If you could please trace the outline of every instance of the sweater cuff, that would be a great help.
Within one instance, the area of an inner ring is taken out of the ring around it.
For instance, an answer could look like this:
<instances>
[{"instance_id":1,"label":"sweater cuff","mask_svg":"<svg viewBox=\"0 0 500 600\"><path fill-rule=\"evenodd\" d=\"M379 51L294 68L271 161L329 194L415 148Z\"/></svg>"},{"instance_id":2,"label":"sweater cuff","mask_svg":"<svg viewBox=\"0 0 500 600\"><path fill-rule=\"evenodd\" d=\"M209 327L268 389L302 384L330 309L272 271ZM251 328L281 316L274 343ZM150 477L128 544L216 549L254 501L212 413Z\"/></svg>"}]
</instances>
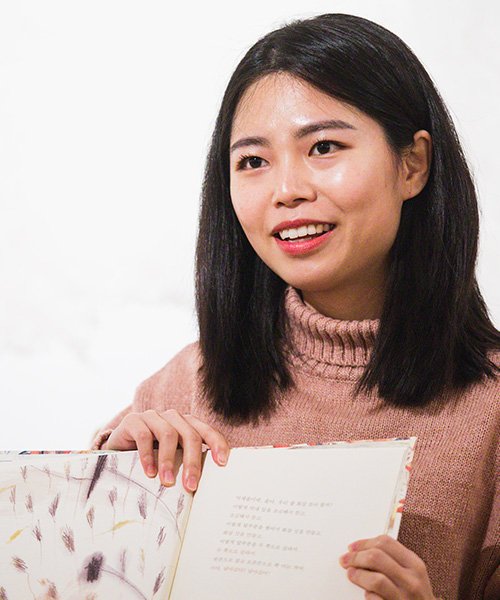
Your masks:
<instances>
[{"instance_id":1,"label":"sweater cuff","mask_svg":"<svg viewBox=\"0 0 500 600\"><path fill-rule=\"evenodd\" d=\"M101 450L102 446L108 439L113 431L113 429L106 429L102 431L95 437L95 438L91 446L90 450L94 451L95 450Z\"/></svg>"}]
</instances>

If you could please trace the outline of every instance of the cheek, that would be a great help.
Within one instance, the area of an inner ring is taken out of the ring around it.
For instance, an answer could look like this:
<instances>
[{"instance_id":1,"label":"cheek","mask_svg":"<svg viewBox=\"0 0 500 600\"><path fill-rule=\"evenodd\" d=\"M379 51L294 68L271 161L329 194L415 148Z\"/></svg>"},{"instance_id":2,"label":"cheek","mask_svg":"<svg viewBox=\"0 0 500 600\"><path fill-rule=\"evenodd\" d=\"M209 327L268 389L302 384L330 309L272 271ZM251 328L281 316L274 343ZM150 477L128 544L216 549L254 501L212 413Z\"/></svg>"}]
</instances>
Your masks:
<instances>
[{"instance_id":1,"label":"cheek","mask_svg":"<svg viewBox=\"0 0 500 600\"><path fill-rule=\"evenodd\" d=\"M379 168L376 164L368 163L364 157L353 157L352 160L341 164L334 172L330 173L326 172L323 182L323 187L331 197L336 198L340 209L347 213L359 210L364 210L372 204L382 186Z\"/></svg>"},{"instance_id":2,"label":"cheek","mask_svg":"<svg viewBox=\"0 0 500 600\"><path fill-rule=\"evenodd\" d=\"M246 194L240 191L237 193L231 193L232 204L238 220L246 234L249 235L262 229L263 214L262 207L256 195L248 193Z\"/></svg>"},{"instance_id":3,"label":"cheek","mask_svg":"<svg viewBox=\"0 0 500 600\"><path fill-rule=\"evenodd\" d=\"M396 183L392 171L388 171L387 162L374 161L357 159L354 163L344 165L342 170L337 172L334 177L325 183L325 193L329 193L330 197L334 199L339 214L339 218L344 221L348 243L358 252L362 249L369 253L384 253L392 246L399 224L401 208L401 203L397 196Z\"/></svg>"},{"instance_id":4,"label":"cheek","mask_svg":"<svg viewBox=\"0 0 500 600\"><path fill-rule=\"evenodd\" d=\"M391 221L391 215L400 205L396 196L395 182L392 176L387 170L387 164L372 160L355 159L357 160L347 163L330 178L326 177L322 184L325 194L333 198L341 215L350 218L366 219L367 224L383 221L387 218Z\"/></svg>"}]
</instances>

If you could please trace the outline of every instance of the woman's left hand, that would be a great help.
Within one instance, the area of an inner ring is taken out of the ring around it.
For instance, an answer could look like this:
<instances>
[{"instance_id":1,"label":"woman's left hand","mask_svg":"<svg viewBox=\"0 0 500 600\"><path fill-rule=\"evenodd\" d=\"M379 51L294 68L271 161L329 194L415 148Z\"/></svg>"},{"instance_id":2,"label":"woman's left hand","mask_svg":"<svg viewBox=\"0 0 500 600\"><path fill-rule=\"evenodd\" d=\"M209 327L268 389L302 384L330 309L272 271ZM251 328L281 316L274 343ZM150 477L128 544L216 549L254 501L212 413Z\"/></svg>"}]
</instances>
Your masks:
<instances>
[{"instance_id":1,"label":"woman's left hand","mask_svg":"<svg viewBox=\"0 0 500 600\"><path fill-rule=\"evenodd\" d=\"M349 552L340 557L339 561L342 567L346 568L348 579L365 590L365 599L370 600L436 600L431 585L425 564L416 554L388 535L382 535L374 538L359 540L349 545Z\"/></svg>"}]
</instances>

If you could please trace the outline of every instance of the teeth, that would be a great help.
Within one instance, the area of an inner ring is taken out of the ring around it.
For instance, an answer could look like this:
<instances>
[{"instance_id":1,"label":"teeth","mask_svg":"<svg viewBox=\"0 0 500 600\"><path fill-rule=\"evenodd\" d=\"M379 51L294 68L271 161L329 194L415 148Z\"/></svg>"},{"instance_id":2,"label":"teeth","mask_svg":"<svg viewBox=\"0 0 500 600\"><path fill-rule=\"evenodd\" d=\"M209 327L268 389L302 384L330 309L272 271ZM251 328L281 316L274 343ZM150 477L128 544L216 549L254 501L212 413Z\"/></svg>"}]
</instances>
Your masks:
<instances>
[{"instance_id":1,"label":"teeth","mask_svg":"<svg viewBox=\"0 0 500 600\"><path fill-rule=\"evenodd\" d=\"M324 223L326 224L309 225L296 228L285 229L279 232L279 235L282 240L289 239L295 239L311 235L320 234L328 231L335 226L328 224Z\"/></svg>"}]
</instances>

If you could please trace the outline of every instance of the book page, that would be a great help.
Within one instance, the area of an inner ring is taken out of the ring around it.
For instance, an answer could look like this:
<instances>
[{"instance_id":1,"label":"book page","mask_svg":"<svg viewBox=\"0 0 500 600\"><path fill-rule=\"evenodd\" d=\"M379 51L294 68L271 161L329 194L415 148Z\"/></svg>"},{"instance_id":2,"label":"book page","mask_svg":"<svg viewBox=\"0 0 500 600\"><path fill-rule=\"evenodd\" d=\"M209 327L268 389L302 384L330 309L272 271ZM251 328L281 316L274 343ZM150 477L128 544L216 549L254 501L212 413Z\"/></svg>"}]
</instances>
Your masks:
<instances>
[{"instance_id":1,"label":"book page","mask_svg":"<svg viewBox=\"0 0 500 600\"><path fill-rule=\"evenodd\" d=\"M0 453L0 597L16 600L60 598L65 600L104 599L136 600L153 598L166 599L169 593L193 495L185 492L181 483L182 465L174 487L168 488L161 485L158 477L150 479L144 473L136 451L125 452L103 452L30 454ZM183 451L178 451L176 459L179 466Z\"/></svg>"},{"instance_id":2,"label":"book page","mask_svg":"<svg viewBox=\"0 0 500 600\"><path fill-rule=\"evenodd\" d=\"M361 600L365 593L347 579L346 572L338 563L338 558L348 550L348 544L360 538L373 537L389 531L389 525L396 536L394 514L398 493L407 491L401 487L402 478L407 481L408 472L405 468L414 441L410 440L373 442L293 448L233 448L226 467L217 466L208 454L198 490L195 495L171 594L172 600L199 599L216 600L237 598L241 600L287 600L294 598Z\"/></svg>"}]
</instances>

